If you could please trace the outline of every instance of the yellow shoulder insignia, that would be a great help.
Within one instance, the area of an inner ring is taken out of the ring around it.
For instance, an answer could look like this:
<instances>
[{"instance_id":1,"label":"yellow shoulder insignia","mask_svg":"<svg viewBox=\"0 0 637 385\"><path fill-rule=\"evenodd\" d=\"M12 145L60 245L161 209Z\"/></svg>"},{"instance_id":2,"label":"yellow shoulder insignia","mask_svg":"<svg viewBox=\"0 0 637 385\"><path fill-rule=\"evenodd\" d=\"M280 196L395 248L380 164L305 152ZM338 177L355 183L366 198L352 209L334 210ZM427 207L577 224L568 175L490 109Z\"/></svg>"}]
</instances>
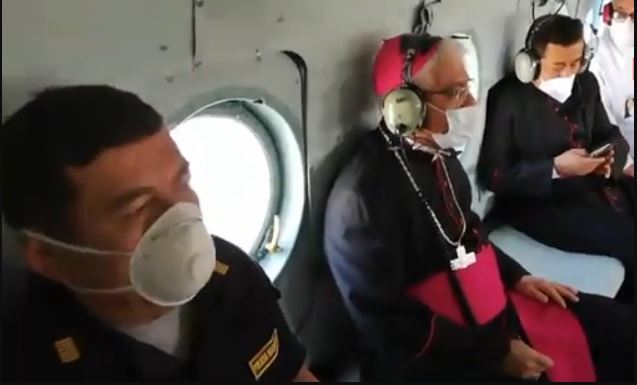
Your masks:
<instances>
[{"instance_id":1,"label":"yellow shoulder insignia","mask_svg":"<svg viewBox=\"0 0 637 385\"><path fill-rule=\"evenodd\" d=\"M72 337L68 337L63 339L55 341L54 346L58 354L61 363L66 364L74 362L80 359L81 356L75 342Z\"/></svg>"},{"instance_id":2,"label":"yellow shoulder insignia","mask_svg":"<svg viewBox=\"0 0 637 385\"><path fill-rule=\"evenodd\" d=\"M270 367L274 363L278 356L279 352L279 347L278 330L274 329L272 336L269 340L249 362L249 366L256 380L259 380L262 376Z\"/></svg>"},{"instance_id":3,"label":"yellow shoulder insignia","mask_svg":"<svg viewBox=\"0 0 637 385\"><path fill-rule=\"evenodd\" d=\"M229 269L229 265L223 263L218 261L216 261L214 272L220 275L225 276L227 273Z\"/></svg>"}]
</instances>

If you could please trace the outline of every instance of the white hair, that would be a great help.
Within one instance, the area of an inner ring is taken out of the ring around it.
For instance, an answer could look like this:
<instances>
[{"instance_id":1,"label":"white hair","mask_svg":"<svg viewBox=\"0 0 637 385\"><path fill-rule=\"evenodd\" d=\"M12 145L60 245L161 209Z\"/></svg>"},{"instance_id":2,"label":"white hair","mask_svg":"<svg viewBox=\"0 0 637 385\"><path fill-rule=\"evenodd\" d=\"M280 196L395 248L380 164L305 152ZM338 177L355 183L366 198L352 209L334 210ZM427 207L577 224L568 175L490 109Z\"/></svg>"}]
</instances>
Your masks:
<instances>
[{"instance_id":1,"label":"white hair","mask_svg":"<svg viewBox=\"0 0 637 385\"><path fill-rule=\"evenodd\" d=\"M451 38L446 38L439 43L434 54L421 70L420 69L414 78L415 83L426 90L431 89L437 89L437 78L440 70L445 69L444 64L449 62L451 60L462 60L463 56L468 53L467 49L455 40Z\"/></svg>"}]
</instances>

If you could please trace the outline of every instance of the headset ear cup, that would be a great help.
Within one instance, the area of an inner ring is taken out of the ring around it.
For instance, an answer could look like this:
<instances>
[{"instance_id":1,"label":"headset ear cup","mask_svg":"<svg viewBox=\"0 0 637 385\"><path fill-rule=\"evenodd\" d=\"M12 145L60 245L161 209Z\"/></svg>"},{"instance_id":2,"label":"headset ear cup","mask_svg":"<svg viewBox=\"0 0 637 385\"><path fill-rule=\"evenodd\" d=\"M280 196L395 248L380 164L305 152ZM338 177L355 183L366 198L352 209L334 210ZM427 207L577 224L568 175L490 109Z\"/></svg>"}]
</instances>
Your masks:
<instances>
[{"instance_id":1,"label":"headset ear cup","mask_svg":"<svg viewBox=\"0 0 637 385\"><path fill-rule=\"evenodd\" d=\"M398 135L407 136L412 134L422 127L426 113L425 105L421 94L417 88L409 85L405 85L392 91L385 96L383 100L382 112L385 124L391 132Z\"/></svg>"},{"instance_id":2,"label":"headset ear cup","mask_svg":"<svg viewBox=\"0 0 637 385\"><path fill-rule=\"evenodd\" d=\"M540 71L540 67L539 63L535 57L527 50L523 48L516 56L514 60L514 65L515 73L518 79L523 83L529 83L538 78Z\"/></svg>"}]
</instances>

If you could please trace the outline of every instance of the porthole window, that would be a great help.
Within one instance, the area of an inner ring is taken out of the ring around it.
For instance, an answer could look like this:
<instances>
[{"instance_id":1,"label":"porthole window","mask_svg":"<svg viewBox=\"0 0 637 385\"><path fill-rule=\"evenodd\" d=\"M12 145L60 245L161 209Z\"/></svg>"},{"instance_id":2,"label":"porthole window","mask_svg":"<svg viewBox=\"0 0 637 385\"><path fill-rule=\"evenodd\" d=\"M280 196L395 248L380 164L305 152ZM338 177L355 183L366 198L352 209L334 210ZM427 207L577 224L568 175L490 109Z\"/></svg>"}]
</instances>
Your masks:
<instances>
[{"instance_id":1,"label":"porthole window","mask_svg":"<svg viewBox=\"0 0 637 385\"><path fill-rule=\"evenodd\" d=\"M278 154L267 130L260 121L253 116L238 103L224 103L196 114L175 127L170 133L183 155L190 162L191 174L191 186L199 197L205 224L210 233L221 237L234 244L250 255L259 256L259 250L279 208L281 189Z\"/></svg>"},{"instance_id":2,"label":"porthole window","mask_svg":"<svg viewBox=\"0 0 637 385\"><path fill-rule=\"evenodd\" d=\"M171 134L182 154L190 162L191 174L191 186L198 195L206 226L210 233L220 237L239 247L258 262L272 281L280 274L294 247L303 218L305 207L305 164L297 131L291 124L284 106L272 98L273 107L261 95L257 94L252 98L222 99L173 117Z\"/></svg>"}]
</instances>

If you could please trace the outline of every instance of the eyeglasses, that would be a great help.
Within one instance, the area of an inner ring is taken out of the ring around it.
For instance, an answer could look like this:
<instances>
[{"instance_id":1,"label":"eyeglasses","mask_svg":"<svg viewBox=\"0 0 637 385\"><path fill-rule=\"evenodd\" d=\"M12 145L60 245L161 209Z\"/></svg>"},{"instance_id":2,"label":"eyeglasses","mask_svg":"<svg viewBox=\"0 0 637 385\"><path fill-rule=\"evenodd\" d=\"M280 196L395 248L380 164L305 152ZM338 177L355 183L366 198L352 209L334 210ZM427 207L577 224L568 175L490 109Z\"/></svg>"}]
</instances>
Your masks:
<instances>
[{"instance_id":1,"label":"eyeglasses","mask_svg":"<svg viewBox=\"0 0 637 385\"><path fill-rule=\"evenodd\" d=\"M431 91L428 93L435 94L444 95L451 99L459 100L465 97L469 94L470 90L470 85L475 79L469 79L466 84L460 86L456 86L450 87L446 89L437 91Z\"/></svg>"}]
</instances>

